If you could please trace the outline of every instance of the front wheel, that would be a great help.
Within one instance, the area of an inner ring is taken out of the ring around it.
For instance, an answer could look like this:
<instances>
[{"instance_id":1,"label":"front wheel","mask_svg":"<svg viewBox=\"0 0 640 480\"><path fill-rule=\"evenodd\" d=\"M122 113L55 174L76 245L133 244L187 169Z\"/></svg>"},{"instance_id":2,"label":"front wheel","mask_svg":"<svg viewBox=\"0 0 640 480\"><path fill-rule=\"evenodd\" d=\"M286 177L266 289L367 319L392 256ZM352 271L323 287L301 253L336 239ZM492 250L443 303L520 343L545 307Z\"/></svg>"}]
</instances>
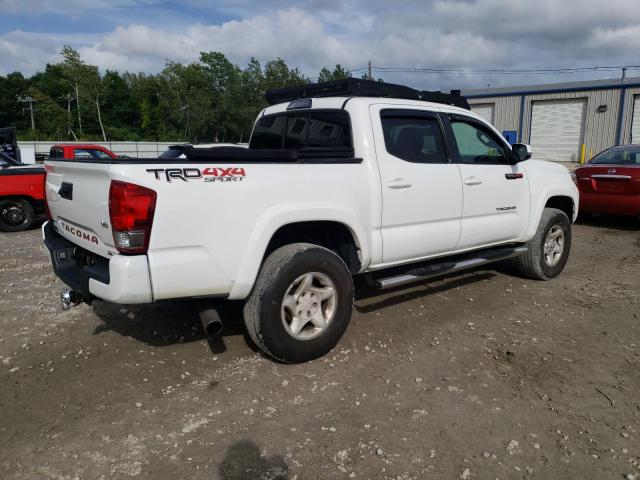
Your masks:
<instances>
[{"instance_id":1,"label":"front wheel","mask_svg":"<svg viewBox=\"0 0 640 480\"><path fill-rule=\"evenodd\" d=\"M559 209L545 208L541 217L538 228L533 238L528 242L528 251L517 259L520 272L527 277L539 280L548 280L557 276L561 273L568 259L571 245L571 222L565 213Z\"/></svg>"},{"instance_id":2,"label":"front wheel","mask_svg":"<svg viewBox=\"0 0 640 480\"><path fill-rule=\"evenodd\" d=\"M23 199L5 199L0 201L0 231L15 232L29 229L33 224L35 220L35 213L31 204L27 201Z\"/></svg>"},{"instance_id":3,"label":"front wheel","mask_svg":"<svg viewBox=\"0 0 640 480\"><path fill-rule=\"evenodd\" d=\"M281 247L270 254L264 262L254 287L244 307L245 324L252 339L259 348L268 355L282 362L297 363L308 361L328 353L338 342L348 326L352 313L354 293L352 277L344 261L332 251L316 245L301 243L296 243Z\"/></svg>"}]
</instances>

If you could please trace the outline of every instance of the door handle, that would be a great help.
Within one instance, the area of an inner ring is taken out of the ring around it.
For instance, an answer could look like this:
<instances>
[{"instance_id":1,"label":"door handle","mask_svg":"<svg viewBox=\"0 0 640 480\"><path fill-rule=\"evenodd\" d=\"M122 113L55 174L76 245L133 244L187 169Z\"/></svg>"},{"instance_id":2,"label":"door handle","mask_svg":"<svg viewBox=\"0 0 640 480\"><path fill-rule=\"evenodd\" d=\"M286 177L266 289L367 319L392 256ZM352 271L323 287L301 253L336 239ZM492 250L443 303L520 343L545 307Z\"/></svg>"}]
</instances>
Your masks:
<instances>
[{"instance_id":1,"label":"door handle","mask_svg":"<svg viewBox=\"0 0 640 480\"><path fill-rule=\"evenodd\" d=\"M522 173L516 172L518 173L505 173L505 178L508 180L522 179L524 177L523 173Z\"/></svg>"},{"instance_id":2,"label":"door handle","mask_svg":"<svg viewBox=\"0 0 640 480\"><path fill-rule=\"evenodd\" d=\"M463 181L465 185L473 186L475 185L479 185L483 183L481 179L477 177L473 176L466 178Z\"/></svg>"},{"instance_id":3,"label":"door handle","mask_svg":"<svg viewBox=\"0 0 640 480\"><path fill-rule=\"evenodd\" d=\"M402 189L409 188L413 185L411 183L401 178L397 178L388 182L387 186L392 189Z\"/></svg>"}]
</instances>

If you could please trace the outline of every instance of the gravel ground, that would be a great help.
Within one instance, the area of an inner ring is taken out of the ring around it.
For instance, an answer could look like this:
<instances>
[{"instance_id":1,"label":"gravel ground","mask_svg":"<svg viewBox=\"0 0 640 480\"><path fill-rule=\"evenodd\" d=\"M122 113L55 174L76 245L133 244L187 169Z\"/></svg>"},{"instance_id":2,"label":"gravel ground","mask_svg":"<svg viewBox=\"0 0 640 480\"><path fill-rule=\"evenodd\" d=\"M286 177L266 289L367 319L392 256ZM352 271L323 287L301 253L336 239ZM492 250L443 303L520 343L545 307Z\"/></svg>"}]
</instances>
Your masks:
<instances>
[{"instance_id":1,"label":"gravel ground","mask_svg":"<svg viewBox=\"0 0 640 480\"><path fill-rule=\"evenodd\" d=\"M224 311L226 333L220 340L207 340L191 307L178 303L125 307L98 303L60 312L57 297L61 285L52 273L37 230L0 236L0 478L13 479L261 479L352 478L375 479L640 478L640 228L633 221L597 219L574 227L574 248L565 272L551 283L523 280L504 271L482 270L379 295L360 287L354 319L339 346L325 358L302 365L281 365L259 355L244 334L237 305Z\"/></svg>"}]
</instances>

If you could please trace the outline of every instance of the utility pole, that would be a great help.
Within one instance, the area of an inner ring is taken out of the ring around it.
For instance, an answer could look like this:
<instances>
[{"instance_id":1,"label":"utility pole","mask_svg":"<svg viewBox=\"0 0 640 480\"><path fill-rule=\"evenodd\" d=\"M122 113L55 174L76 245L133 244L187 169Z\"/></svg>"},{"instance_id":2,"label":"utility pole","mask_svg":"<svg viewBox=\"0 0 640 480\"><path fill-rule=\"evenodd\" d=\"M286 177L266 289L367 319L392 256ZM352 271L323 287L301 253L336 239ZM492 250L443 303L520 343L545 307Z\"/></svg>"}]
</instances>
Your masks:
<instances>
[{"instance_id":1,"label":"utility pole","mask_svg":"<svg viewBox=\"0 0 640 480\"><path fill-rule=\"evenodd\" d=\"M622 76L621 80L624 82L626 78L626 75L627 67L622 67Z\"/></svg>"},{"instance_id":2,"label":"utility pole","mask_svg":"<svg viewBox=\"0 0 640 480\"><path fill-rule=\"evenodd\" d=\"M31 129L35 131L35 127L34 110L33 105L36 101L33 97L29 96L18 96L18 101L22 103L28 103L29 105L30 116L31 122Z\"/></svg>"},{"instance_id":3,"label":"utility pole","mask_svg":"<svg viewBox=\"0 0 640 480\"><path fill-rule=\"evenodd\" d=\"M77 80L75 83L75 92L77 109L78 121L79 130L79 134L82 135L82 127L80 109L79 94L79 90Z\"/></svg>"},{"instance_id":4,"label":"utility pole","mask_svg":"<svg viewBox=\"0 0 640 480\"><path fill-rule=\"evenodd\" d=\"M368 62L368 78L369 80L373 80L372 71L372 67L370 59Z\"/></svg>"},{"instance_id":5,"label":"utility pole","mask_svg":"<svg viewBox=\"0 0 640 480\"><path fill-rule=\"evenodd\" d=\"M67 101L67 135L68 135L72 134L71 121L71 103L73 99L73 98L69 92L67 95L60 97L62 99Z\"/></svg>"}]
</instances>

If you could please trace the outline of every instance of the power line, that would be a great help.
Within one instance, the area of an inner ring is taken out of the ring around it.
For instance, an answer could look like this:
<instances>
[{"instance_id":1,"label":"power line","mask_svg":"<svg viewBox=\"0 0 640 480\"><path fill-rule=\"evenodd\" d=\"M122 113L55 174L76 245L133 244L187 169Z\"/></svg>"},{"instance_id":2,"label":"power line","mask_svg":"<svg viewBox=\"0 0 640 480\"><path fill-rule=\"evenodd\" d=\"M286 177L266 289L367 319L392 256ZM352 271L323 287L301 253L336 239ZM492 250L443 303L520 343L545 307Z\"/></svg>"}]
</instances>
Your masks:
<instances>
[{"instance_id":1,"label":"power line","mask_svg":"<svg viewBox=\"0 0 640 480\"><path fill-rule=\"evenodd\" d=\"M601 71L636 70L640 69L640 65L626 65L604 66L557 68L529 68L513 69L503 68L481 69L448 68L412 67L398 67L376 66L371 65L370 69L374 71L392 73L414 73L437 74L459 74L468 75L473 74L484 75L491 74L514 75L529 74L536 75L559 74L568 74L595 71ZM354 72L367 69L369 67L365 67L351 70L349 71Z\"/></svg>"}]
</instances>

